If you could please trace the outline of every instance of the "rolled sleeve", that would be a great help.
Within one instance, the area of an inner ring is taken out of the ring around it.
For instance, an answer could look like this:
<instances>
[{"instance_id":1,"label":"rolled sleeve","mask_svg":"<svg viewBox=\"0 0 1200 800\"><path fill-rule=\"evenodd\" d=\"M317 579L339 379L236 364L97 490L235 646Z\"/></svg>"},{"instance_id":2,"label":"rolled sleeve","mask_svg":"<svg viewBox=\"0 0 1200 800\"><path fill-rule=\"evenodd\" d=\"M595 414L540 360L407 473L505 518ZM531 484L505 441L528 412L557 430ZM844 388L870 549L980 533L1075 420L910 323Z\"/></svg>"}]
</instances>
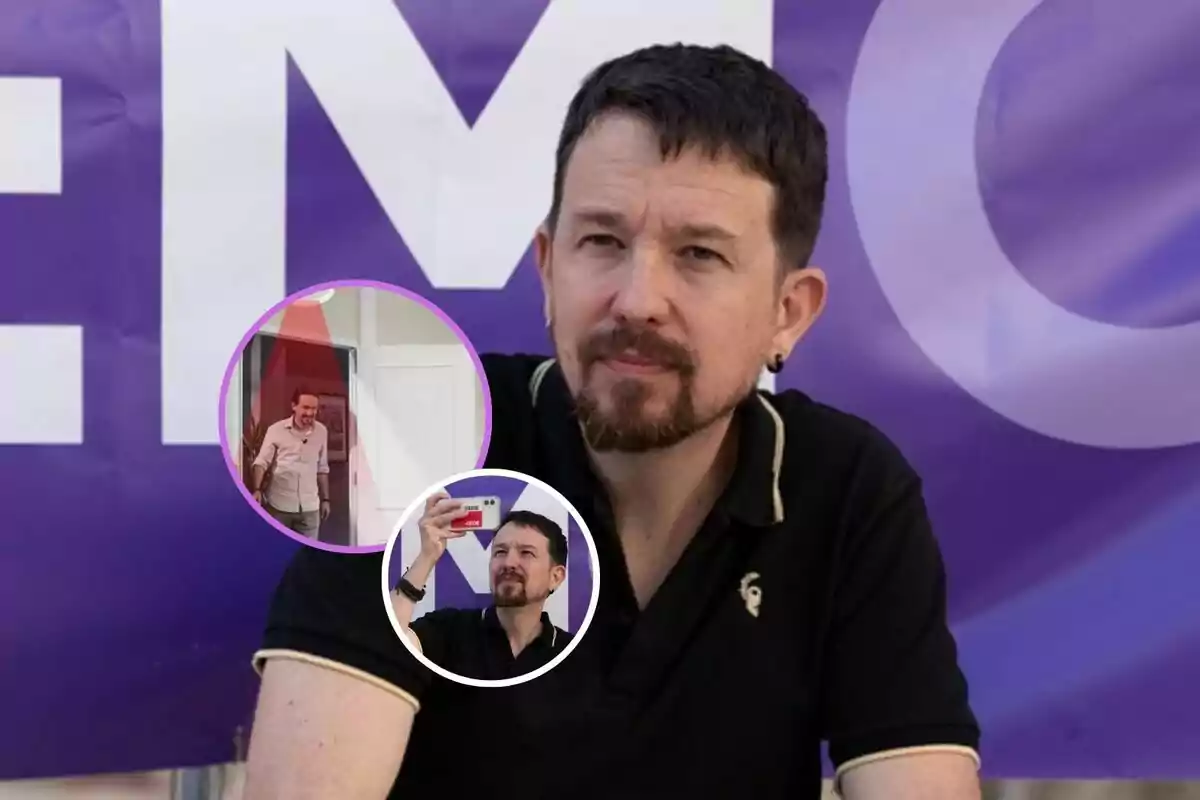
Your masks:
<instances>
[{"instance_id":1,"label":"rolled sleeve","mask_svg":"<svg viewBox=\"0 0 1200 800\"><path fill-rule=\"evenodd\" d=\"M434 675L405 648L391 623L384 606L381 591L382 553L346 555L305 547L295 555L276 590L262 642L252 661L260 674L267 660L288 657L319 664L380 685L407 700L419 709L420 699L425 695Z\"/></svg>"},{"instance_id":2,"label":"rolled sleeve","mask_svg":"<svg viewBox=\"0 0 1200 800\"><path fill-rule=\"evenodd\" d=\"M906 752L934 750L958 752L978 760L980 731L968 701L968 685L958 665L957 648L946 619L946 576L940 550L932 531L918 479L898 453L888 448L868 456L876 465L864 469L859 508L870 508L843 547L825 663L821 713L822 734L830 743L830 757L839 772L872 760Z\"/></svg>"},{"instance_id":3,"label":"rolled sleeve","mask_svg":"<svg viewBox=\"0 0 1200 800\"><path fill-rule=\"evenodd\" d=\"M253 466L265 469L269 466L270 460L268 453L272 452L278 447L277 430L273 425L266 430L263 441L253 462Z\"/></svg>"},{"instance_id":4,"label":"rolled sleeve","mask_svg":"<svg viewBox=\"0 0 1200 800\"><path fill-rule=\"evenodd\" d=\"M327 427L321 426L321 440L318 455L317 474L321 475L325 475L329 474L328 449L329 437Z\"/></svg>"}]
</instances>

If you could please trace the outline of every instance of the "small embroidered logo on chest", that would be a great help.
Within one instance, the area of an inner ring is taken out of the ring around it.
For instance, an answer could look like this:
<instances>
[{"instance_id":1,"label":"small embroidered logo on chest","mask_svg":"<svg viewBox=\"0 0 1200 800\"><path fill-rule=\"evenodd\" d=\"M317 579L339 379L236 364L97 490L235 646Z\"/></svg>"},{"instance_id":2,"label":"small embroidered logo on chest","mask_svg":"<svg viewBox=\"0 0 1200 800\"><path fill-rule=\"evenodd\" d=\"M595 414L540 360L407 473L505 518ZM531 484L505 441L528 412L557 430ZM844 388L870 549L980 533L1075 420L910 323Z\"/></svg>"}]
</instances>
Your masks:
<instances>
[{"instance_id":1,"label":"small embroidered logo on chest","mask_svg":"<svg viewBox=\"0 0 1200 800\"><path fill-rule=\"evenodd\" d=\"M747 611L754 617L758 617L762 600L762 588L755 583L760 579L760 574L756 572L749 572L740 580L739 592L746 606Z\"/></svg>"}]
</instances>

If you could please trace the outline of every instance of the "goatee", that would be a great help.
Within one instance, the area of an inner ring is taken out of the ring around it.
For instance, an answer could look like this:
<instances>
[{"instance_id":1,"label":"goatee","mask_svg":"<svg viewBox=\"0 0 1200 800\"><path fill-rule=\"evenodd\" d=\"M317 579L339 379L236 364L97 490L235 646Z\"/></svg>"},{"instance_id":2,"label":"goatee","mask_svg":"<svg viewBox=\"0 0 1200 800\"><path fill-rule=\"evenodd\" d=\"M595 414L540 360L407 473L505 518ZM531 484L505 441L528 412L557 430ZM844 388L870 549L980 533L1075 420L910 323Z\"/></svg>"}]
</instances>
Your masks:
<instances>
[{"instance_id":1,"label":"goatee","mask_svg":"<svg viewBox=\"0 0 1200 800\"><path fill-rule=\"evenodd\" d=\"M579 347L578 358L582 374L581 386L572 398L585 442L595 452L642 453L671 447L707 428L730 413L753 389L753 383L710 412L701 414L696 407L694 382L697 369L695 358L687 348L666 338L651 326L623 324L609 330L598 332L584 341ZM591 385L591 372L599 362L626 354L632 354L674 374L678 381L676 392L664 414L652 417L646 413L646 407L654 398L654 386L651 381L633 378L619 380L613 384L609 394L609 408L604 408Z\"/></svg>"}]
</instances>

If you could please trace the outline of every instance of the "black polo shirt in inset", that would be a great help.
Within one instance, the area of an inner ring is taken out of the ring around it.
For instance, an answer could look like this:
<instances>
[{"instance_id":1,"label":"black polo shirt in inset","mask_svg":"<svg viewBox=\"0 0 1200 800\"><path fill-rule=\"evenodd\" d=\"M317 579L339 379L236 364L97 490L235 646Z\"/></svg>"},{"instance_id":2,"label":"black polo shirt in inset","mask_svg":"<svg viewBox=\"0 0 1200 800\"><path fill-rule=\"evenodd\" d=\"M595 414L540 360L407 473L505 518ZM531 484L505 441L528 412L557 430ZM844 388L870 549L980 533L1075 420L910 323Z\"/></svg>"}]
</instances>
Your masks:
<instances>
[{"instance_id":1,"label":"black polo shirt in inset","mask_svg":"<svg viewBox=\"0 0 1200 800\"><path fill-rule=\"evenodd\" d=\"M522 471L555 486L580 511L596 541L600 568L600 597L591 625L565 660L543 677L510 688L469 688L432 676L399 642L380 599L381 555L338 555L306 547L295 557L277 591L258 662L271 657L307 659L386 686L419 709L392 797L487 795L492 798L819 798L821 741L839 769L909 748L936 748L975 757L979 734L946 620L944 568L922 498L921 481L894 446L873 426L793 391L751 394L737 409L738 455L732 481L645 609L636 604L608 500L591 469L563 376L554 362L526 356L484 356L493 403L492 439L486 466Z\"/></svg>"},{"instance_id":2,"label":"black polo shirt in inset","mask_svg":"<svg viewBox=\"0 0 1200 800\"><path fill-rule=\"evenodd\" d=\"M426 613L411 622L410 627L420 639L423 653L433 663L459 676L483 680L501 680L525 675L547 664L563 650L571 639L571 634L554 626L546 612L541 615L542 626L539 635L515 656L495 606L484 609L441 609Z\"/></svg>"}]
</instances>

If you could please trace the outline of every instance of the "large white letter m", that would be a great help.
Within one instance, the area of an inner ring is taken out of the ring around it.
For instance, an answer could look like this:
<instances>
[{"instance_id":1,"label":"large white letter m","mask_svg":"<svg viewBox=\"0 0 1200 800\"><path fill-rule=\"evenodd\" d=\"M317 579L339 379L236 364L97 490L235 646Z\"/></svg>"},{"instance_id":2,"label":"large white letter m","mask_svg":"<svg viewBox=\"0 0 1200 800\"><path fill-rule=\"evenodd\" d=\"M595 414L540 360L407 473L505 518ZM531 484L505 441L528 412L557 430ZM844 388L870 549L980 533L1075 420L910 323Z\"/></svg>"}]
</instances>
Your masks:
<instances>
[{"instance_id":1,"label":"large white letter m","mask_svg":"<svg viewBox=\"0 0 1200 800\"><path fill-rule=\"evenodd\" d=\"M163 319L164 441L169 444L210 444L217 441L216 396L222 372L239 339L258 316L285 295L286 54L297 63L376 197L432 283L440 288L500 288L505 285L549 204L556 139L566 106L585 75L604 60L655 42L726 43L770 61L771 0L695 0L649 3L639 0L554 0L548 7L475 125L469 128L410 27L390 0L163 0L164 186Z\"/></svg>"}]
</instances>

